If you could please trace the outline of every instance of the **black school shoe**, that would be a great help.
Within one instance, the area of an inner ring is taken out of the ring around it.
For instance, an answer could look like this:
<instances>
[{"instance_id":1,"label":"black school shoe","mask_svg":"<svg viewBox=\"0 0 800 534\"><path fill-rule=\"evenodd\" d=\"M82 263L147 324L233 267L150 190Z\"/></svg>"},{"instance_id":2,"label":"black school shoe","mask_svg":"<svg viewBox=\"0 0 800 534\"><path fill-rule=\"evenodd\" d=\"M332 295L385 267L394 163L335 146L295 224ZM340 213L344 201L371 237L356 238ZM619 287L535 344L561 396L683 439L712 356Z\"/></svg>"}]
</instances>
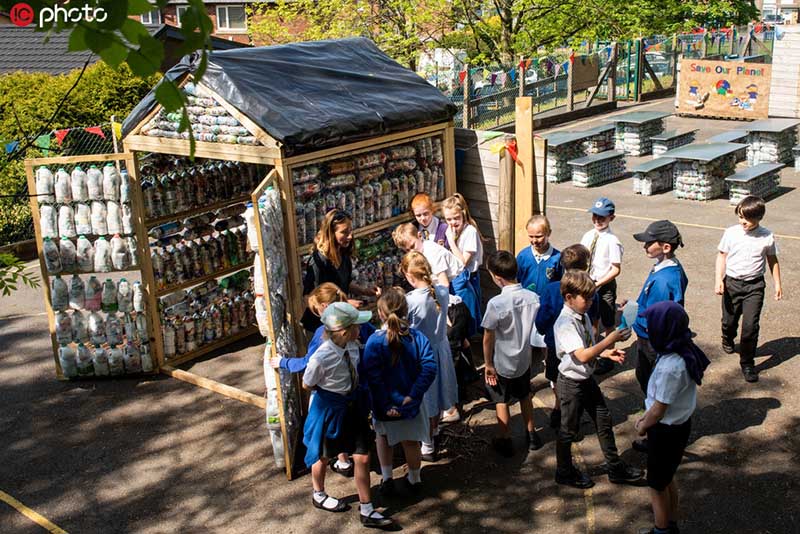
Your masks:
<instances>
[{"instance_id":1,"label":"black school shoe","mask_svg":"<svg viewBox=\"0 0 800 534\"><path fill-rule=\"evenodd\" d=\"M652 527L648 528L641 528L637 530L637 534L655 534L655 528ZM669 534L680 534L680 530L677 526L669 525L668 530Z\"/></svg>"},{"instance_id":2,"label":"black school shoe","mask_svg":"<svg viewBox=\"0 0 800 534\"><path fill-rule=\"evenodd\" d=\"M733 341L723 337L722 339L721 346L723 351L727 354L733 354L735 350L734 344Z\"/></svg>"},{"instance_id":3,"label":"black school shoe","mask_svg":"<svg viewBox=\"0 0 800 534\"><path fill-rule=\"evenodd\" d=\"M327 512L338 513L344 512L349 509L349 505L345 502L343 500L339 499L336 507L332 508L327 508L322 505L328 497L320 503L317 502L312 495L312 503L314 507Z\"/></svg>"},{"instance_id":4,"label":"black school shoe","mask_svg":"<svg viewBox=\"0 0 800 534\"><path fill-rule=\"evenodd\" d=\"M742 368L742 373L746 382L751 383L758 382L758 374L753 366L746 366Z\"/></svg>"},{"instance_id":5,"label":"black school shoe","mask_svg":"<svg viewBox=\"0 0 800 534\"><path fill-rule=\"evenodd\" d=\"M644 471L641 469L630 466L622 462L620 465L614 468L608 468L608 475L609 481L615 484L637 483L643 479Z\"/></svg>"},{"instance_id":6,"label":"black school shoe","mask_svg":"<svg viewBox=\"0 0 800 534\"><path fill-rule=\"evenodd\" d=\"M595 484L593 480L586 474L574 468L570 474L562 474L556 471L555 479L556 483L563 485L568 485L580 489L587 489L593 487Z\"/></svg>"},{"instance_id":7,"label":"black school shoe","mask_svg":"<svg viewBox=\"0 0 800 534\"><path fill-rule=\"evenodd\" d=\"M511 458L514 454L512 442L511 438L493 438L491 444L492 442L492 447L497 453L506 458Z\"/></svg>"},{"instance_id":8,"label":"black school shoe","mask_svg":"<svg viewBox=\"0 0 800 534\"><path fill-rule=\"evenodd\" d=\"M337 459L331 459L329 462L329 466L333 472L337 473L342 476L349 478L352 478L354 475L354 464L351 462L348 468L341 468L337 467Z\"/></svg>"},{"instance_id":9,"label":"black school shoe","mask_svg":"<svg viewBox=\"0 0 800 534\"><path fill-rule=\"evenodd\" d=\"M377 512L373 510L367 517L359 512L359 514L362 525L368 528L374 528L386 530L395 530L395 523L391 518L385 517L372 517Z\"/></svg>"},{"instance_id":10,"label":"black school shoe","mask_svg":"<svg viewBox=\"0 0 800 534\"><path fill-rule=\"evenodd\" d=\"M531 451L535 451L540 449L543 445L541 439L536 431L528 432L527 435L528 449Z\"/></svg>"}]
</instances>

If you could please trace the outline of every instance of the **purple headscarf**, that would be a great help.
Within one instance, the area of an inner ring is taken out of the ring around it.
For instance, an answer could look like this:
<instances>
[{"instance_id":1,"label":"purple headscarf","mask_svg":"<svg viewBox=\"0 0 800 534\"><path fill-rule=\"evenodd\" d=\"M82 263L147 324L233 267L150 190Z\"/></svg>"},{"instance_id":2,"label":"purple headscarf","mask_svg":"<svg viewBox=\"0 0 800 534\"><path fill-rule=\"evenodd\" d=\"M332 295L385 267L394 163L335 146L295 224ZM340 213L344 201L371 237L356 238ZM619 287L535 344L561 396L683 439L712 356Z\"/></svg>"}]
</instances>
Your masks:
<instances>
[{"instance_id":1,"label":"purple headscarf","mask_svg":"<svg viewBox=\"0 0 800 534\"><path fill-rule=\"evenodd\" d=\"M706 355L692 340L689 325L689 318L683 307L672 301L661 301L649 307L639 315L646 317L649 341L655 351L660 355L674 352L681 356L685 362L688 373L694 382L700 385L705 370L710 362Z\"/></svg>"}]
</instances>

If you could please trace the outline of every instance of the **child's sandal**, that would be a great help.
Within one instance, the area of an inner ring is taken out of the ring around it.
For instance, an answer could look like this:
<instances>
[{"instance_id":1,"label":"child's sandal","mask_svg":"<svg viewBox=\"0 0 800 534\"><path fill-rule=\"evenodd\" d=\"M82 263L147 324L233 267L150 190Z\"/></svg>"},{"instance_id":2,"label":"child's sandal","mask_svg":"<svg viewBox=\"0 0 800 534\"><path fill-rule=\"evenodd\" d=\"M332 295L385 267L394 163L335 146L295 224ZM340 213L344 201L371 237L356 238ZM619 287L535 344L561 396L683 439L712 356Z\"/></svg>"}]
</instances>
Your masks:
<instances>
[{"instance_id":1,"label":"child's sandal","mask_svg":"<svg viewBox=\"0 0 800 534\"><path fill-rule=\"evenodd\" d=\"M338 500L326 495L324 500L318 503L312 495L312 502L313 506L319 509L329 512L337 513L346 511L348 509L348 505L342 500ZM329 500L338 502L335 506L325 506L325 504L329 502Z\"/></svg>"}]
</instances>

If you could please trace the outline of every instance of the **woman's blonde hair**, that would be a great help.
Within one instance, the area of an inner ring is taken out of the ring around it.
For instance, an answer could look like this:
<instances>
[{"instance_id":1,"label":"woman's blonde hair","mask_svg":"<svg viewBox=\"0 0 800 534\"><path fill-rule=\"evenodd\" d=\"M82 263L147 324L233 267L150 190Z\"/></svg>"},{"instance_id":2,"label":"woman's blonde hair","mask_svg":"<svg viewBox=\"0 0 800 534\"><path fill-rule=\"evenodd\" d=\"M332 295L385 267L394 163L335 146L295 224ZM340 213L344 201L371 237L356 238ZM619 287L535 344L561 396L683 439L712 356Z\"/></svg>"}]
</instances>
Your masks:
<instances>
[{"instance_id":1,"label":"woman's blonde hair","mask_svg":"<svg viewBox=\"0 0 800 534\"><path fill-rule=\"evenodd\" d=\"M324 307L335 302L347 302L347 295L334 283L326 282L321 284L312 291L308 298L308 307L315 315L320 316Z\"/></svg>"},{"instance_id":2,"label":"woman's blonde hair","mask_svg":"<svg viewBox=\"0 0 800 534\"><path fill-rule=\"evenodd\" d=\"M401 337L410 335L409 328L409 323L407 319L408 309L406 298L402 291L396 288L389 288L383 292L377 303L377 307L380 315L383 319L386 327L387 339L392 356L391 363L393 367L398 363L402 346Z\"/></svg>"},{"instance_id":3,"label":"woman's blonde hair","mask_svg":"<svg viewBox=\"0 0 800 534\"><path fill-rule=\"evenodd\" d=\"M445 210L458 210L462 213L465 223L473 226L478 233L479 238L483 241L484 239L480 231L476 222L470 214L467 202L460 193L456 193L443 201L442 206L443 214ZM459 237L457 234L456 239Z\"/></svg>"},{"instance_id":4,"label":"woman's blonde hair","mask_svg":"<svg viewBox=\"0 0 800 534\"><path fill-rule=\"evenodd\" d=\"M545 215L540 214L536 214L531 217L526 224L526 228L533 226L544 226L545 232L548 236L552 233L551 225L548 219Z\"/></svg>"},{"instance_id":5,"label":"woman's blonde hair","mask_svg":"<svg viewBox=\"0 0 800 534\"><path fill-rule=\"evenodd\" d=\"M395 228L392 232L392 237L396 246L403 250L411 249L419 238L419 232L413 223L404 223Z\"/></svg>"},{"instance_id":6,"label":"woman's blonde hair","mask_svg":"<svg viewBox=\"0 0 800 534\"><path fill-rule=\"evenodd\" d=\"M335 234L337 226L348 223L352 224L352 217L347 213L339 209L335 209L327 212L321 224L315 239L315 245L316 249L332 262L334 266L338 268L341 264L344 255L351 256L354 248L354 241L353 239L347 247L339 247L336 243L336 239Z\"/></svg>"},{"instance_id":7,"label":"woman's blonde hair","mask_svg":"<svg viewBox=\"0 0 800 534\"><path fill-rule=\"evenodd\" d=\"M410 275L417 279L424 281L428 286L430 295L436 305L437 312L441 311L441 306L438 300L432 279L432 270L430 265L424 255L417 251L411 251L404 255L401 261L400 267L401 273Z\"/></svg>"}]
</instances>

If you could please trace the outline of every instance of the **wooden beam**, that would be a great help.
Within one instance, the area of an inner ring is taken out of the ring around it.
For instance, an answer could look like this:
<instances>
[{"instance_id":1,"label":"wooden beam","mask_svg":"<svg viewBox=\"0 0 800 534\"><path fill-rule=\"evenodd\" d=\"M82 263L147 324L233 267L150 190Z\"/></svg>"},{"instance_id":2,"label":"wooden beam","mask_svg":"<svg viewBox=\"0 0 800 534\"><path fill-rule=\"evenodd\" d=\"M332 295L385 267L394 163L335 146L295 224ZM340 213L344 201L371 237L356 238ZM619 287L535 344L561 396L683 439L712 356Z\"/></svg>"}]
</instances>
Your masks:
<instances>
[{"instance_id":1,"label":"wooden beam","mask_svg":"<svg viewBox=\"0 0 800 534\"><path fill-rule=\"evenodd\" d=\"M91 162L119 161L127 159L127 155L124 152L122 153L87 155L65 156L60 156L41 158L26 160L31 162L33 166L46 165L69 165L74 163Z\"/></svg>"},{"instance_id":2,"label":"wooden beam","mask_svg":"<svg viewBox=\"0 0 800 534\"><path fill-rule=\"evenodd\" d=\"M592 90L586 102L585 107L589 107L594 99L603 83L611 70L614 69L615 64L614 55L614 51L612 51L612 54L608 63L599 78L596 86ZM615 78L613 76L609 79Z\"/></svg>"},{"instance_id":3,"label":"wooden beam","mask_svg":"<svg viewBox=\"0 0 800 534\"><path fill-rule=\"evenodd\" d=\"M570 62L567 75L567 101L566 106L568 112L574 110L574 89L573 87L575 78L574 77L574 62ZM568 57L572 57L573 51L572 49L568 49Z\"/></svg>"},{"instance_id":4,"label":"wooden beam","mask_svg":"<svg viewBox=\"0 0 800 534\"><path fill-rule=\"evenodd\" d=\"M515 175L515 163L513 159L507 151L502 151L500 158L500 171L498 193L498 222L497 245L498 249L503 250L514 250L514 198L513 196Z\"/></svg>"},{"instance_id":5,"label":"wooden beam","mask_svg":"<svg viewBox=\"0 0 800 534\"><path fill-rule=\"evenodd\" d=\"M653 81L656 86L656 90L659 91L663 90L663 87L660 82L657 76L653 70L646 57L646 55L642 54L642 61L644 66L647 73Z\"/></svg>"},{"instance_id":6,"label":"wooden beam","mask_svg":"<svg viewBox=\"0 0 800 534\"><path fill-rule=\"evenodd\" d=\"M251 163L274 165L275 161L281 158L280 150L262 146L245 145L197 141L194 156L203 158L239 161ZM187 156L191 155L190 141L181 139L173 139L140 135L128 135L123 142L126 150L131 151L156 152L156 153L182 155Z\"/></svg>"},{"instance_id":7,"label":"wooden beam","mask_svg":"<svg viewBox=\"0 0 800 534\"><path fill-rule=\"evenodd\" d=\"M528 220L534 213L535 184L536 184L534 161L533 136L533 120L532 97L517 97L515 104L515 132L517 147L517 161L514 174L514 223L513 227L515 232L514 243L514 253L518 252L529 244L525 226Z\"/></svg>"},{"instance_id":8,"label":"wooden beam","mask_svg":"<svg viewBox=\"0 0 800 534\"><path fill-rule=\"evenodd\" d=\"M533 142L535 166L536 186L536 195L534 198L534 213L546 215L547 197L547 185L546 172L547 150L548 144L546 139L535 136Z\"/></svg>"},{"instance_id":9,"label":"wooden beam","mask_svg":"<svg viewBox=\"0 0 800 534\"><path fill-rule=\"evenodd\" d=\"M266 399L245 391L233 387L198 375L193 373L178 369L166 365L161 368L161 372L176 379L186 382L239 401L262 409L266 409Z\"/></svg>"}]
</instances>

